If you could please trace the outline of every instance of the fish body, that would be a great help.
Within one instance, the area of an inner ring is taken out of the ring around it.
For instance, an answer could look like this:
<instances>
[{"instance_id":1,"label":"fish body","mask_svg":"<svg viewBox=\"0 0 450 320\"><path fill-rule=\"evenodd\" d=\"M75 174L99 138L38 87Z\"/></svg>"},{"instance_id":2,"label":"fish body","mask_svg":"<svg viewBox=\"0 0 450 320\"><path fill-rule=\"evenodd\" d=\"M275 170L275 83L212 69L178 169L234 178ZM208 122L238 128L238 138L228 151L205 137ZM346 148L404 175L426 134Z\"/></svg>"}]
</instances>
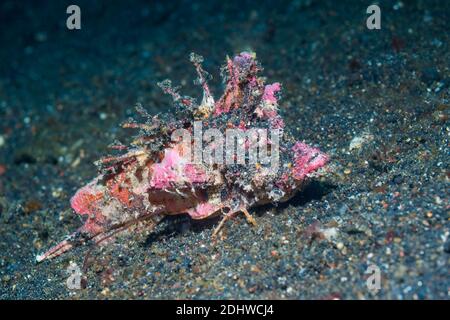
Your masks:
<instances>
[{"instance_id":1,"label":"fish body","mask_svg":"<svg viewBox=\"0 0 450 320\"><path fill-rule=\"evenodd\" d=\"M213 232L214 237L228 218L239 212L243 212L250 223L256 223L247 210L258 205L288 201L329 161L329 156L316 148L294 139L285 128L284 122L278 111L281 88L280 83L266 84L260 75L261 68L253 54L245 52L227 60L223 68L225 87L223 95L217 100L213 98L207 83L208 75L201 65L203 58L192 53L191 58L198 75L197 83L201 85L203 93L200 104L190 97L182 96L169 80L159 83L164 92L172 96L176 111L173 116L150 116L140 105L136 108L145 121L139 122L132 120L125 123L122 127L138 129L139 133L128 147L119 143L111 146L121 153L98 160L99 175L79 190L71 199L71 206L76 214L86 217L84 225L57 245L36 258L38 262L58 256L75 246L90 243L102 243L115 238L121 233L151 230L165 215L187 214L193 219L204 219L223 214L223 220ZM265 151L264 157L258 158L260 150ZM240 149L240 153L228 152ZM229 139L228 132L235 134Z\"/></svg>"}]
</instances>

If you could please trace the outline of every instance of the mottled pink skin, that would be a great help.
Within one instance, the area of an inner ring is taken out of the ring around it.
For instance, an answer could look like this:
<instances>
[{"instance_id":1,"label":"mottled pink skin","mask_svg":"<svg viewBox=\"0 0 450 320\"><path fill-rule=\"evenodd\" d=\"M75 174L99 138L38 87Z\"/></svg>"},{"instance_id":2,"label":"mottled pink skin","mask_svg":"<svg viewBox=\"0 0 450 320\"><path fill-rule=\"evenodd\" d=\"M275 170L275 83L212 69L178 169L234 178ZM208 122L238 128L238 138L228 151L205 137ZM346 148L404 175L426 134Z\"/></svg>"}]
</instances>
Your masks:
<instances>
[{"instance_id":1,"label":"mottled pink skin","mask_svg":"<svg viewBox=\"0 0 450 320\"><path fill-rule=\"evenodd\" d=\"M189 184L207 182L208 178L205 172L199 168L194 164L189 163L185 158L181 157L177 150L173 149L166 149L164 159L159 163L157 163L152 166L153 173L150 182L150 187L156 189L166 189L171 188L174 184L178 184L184 182L191 183Z\"/></svg>"},{"instance_id":2,"label":"mottled pink skin","mask_svg":"<svg viewBox=\"0 0 450 320\"><path fill-rule=\"evenodd\" d=\"M157 163L152 166L153 172L152 177L150 183L150 187L154 188L159 189L169 188L173 182L179 181L178 163L181 162L181 158L179 154L173 149L166 149L164 159L159 163Z\"/></svg>"},{"instance_id":3,"label":"mottled pink skin","mask_svg":"<svg viewBox=\"0 0 450 320\"><path fill-rule=\"evenodd\" d=\"M100 208L100 202L103 198L103 192L98 189L97 185L97 180L93 181L84 187L78 190L74 196L70 199L71 206L77 214L84 215L88 215L88 218L85 223L79 230L89 234L94 235L102 231L103 231L102 223L103 223L105 219L101 212Z\"/></svg>"},{"instance_id":4,"label":"mottled pink skin","mask_svg":"<svg viewBox=\"0 0 450 320\"><path fill-rule=\"evenodd\" d=\"M274 129L283 129L285 126L284 120L280 117L279 116L272 118L270 121L271 127Z\"/></svg>"},{"instance_id":5,"label":"mottled pink skin","mask_svg":"<svg viewBox=\"0 0 450 320\"><path fill-rule=\"evenodd\" d=\"M225 93L221 99L215 103L214 115L216 116L228 112L234 108L239 107L236 103L235 99L239 96L240 90L240 78L245 78L249 87L256 87L258 84L258 78L255 76L258 68L252 54L243 51L242 53L234 57L233 60L228 59L227 64L228 73L230 78L227 83ZM244 69L252 71L243 72Z\"/></svg>"},{"instance_id":6,"label":"mottled pink skin","mask_svg":"<svg viewBox=\"0 0 450 320\"><path fill-rule=\"evenodd\" d=\"M278 103L276 95L276 93L280 91L281 90L281 86L280 83L272 83L274 84L266 85L265 87L263 96L263 100L273 104L277 104Z\"/></svg>"},{"instance_id":7,"label":"mottled pink skin","mask_svg":"<svg viewBox=\"0 0 450 320\"><path fill-rule=\"evenodd\" d=\"M252 63L254 62L253 57L250 53L247 52L243 52L236 56L235 56L233 60L234 64L238 66L242 66L247 63Z\"/></svg>"},{"instance_id":8,"label":"mottled pink skin","mask_svg":"<svg viewBox=\"0 0 450 320\"><path fill-rule=\"evenodd\" d=\"M195 208L187 210L188 215L194 219L202 219L209 216L218 211L221 207L220 205L216 205L206 202L202 202L204 203L199 203Z\"/></svg>"},{"instance_id":9,"label":"mottled pink skin","mask_svg":"<svg viewBox=\"0 0 450 320\"><path fill-rule=\"evenodd\" d=\"M249 81L249 85L252 87L258 86L257 85L257 78L254 76L252 76Z\"/></svg>"},{"instance_id":10,"label":"mottled pink skin","mask_svg":"<svg viewBox=\"0 0 450 320\"><path fill-rule=\"evenodd\" d=\"M217 116L225 112L228 112L229 110L228 108L228 110L224 108L217 102L215 105L214 114L214 116Z\"/></svg>"},{"instance_id":11,"label":"mottled pink skin","mask_svg":"<svg viewBox=\"0 0 450 320\"><path fill-rule=\"evenodd\" d=\"M152 197L156 197L160 200L164 198L165 207L168 213L181 213L186 212L194 219L202 219L218 211L221 207L209 203L204 199L205 202L197 202L204 201L200 198L190 196L184 199L167 192L167 190L173 190L176 186L183 187L184 183L193 186L200 183L207 183L209 178L202 167L188 162L185 158L181 156L176 149L165 149L165 156L161 162L157 163L152 166L153 174L150 183L150 187L149 194L152 194L149 200L157 201Z\"/></svg>"},{"instance_id":12,"label":"mottled pink skin","mask_svg":"<svg viewBox=\"0 0 450 320\"><path fill-rule=\"evenodd\" d=\"M71 198L70 203L71 201L71 206L74 210L77 213L81 215L89 214L91 212L92 204L95 200L95 192L91 186L89 185L88 185L78 190L76 194Z\"/></svg>"},{"instance_id":13,"label":"mottled pink skin","mask_svg":"<svg viewBox=\"0 0 450 320\"><path fill-rule=\"evenodd\" d=\"M323 153L317 148L312 147L302 142L297 142L292 148L295 154L294 156L294 160L293 177L297 180L303 180L309 174L324 166L328 162L329 158L326 154Z\"/></svg>"},{"instance_id":14,"label":"mottled pink skin","mask_svg":"<svg viewBox=\"0 0 450 320\"><path fill-rule=\"evenodd\" d=\"M264 92L262 97L263 103L262 105L256 108L255 112L259 118L268 119L273 129L284 129L284 123L283 119L279 116L277 108L278 102L277 94L281 89L280 83L273 83L264 87Z\"/></svg>"},{"instance_id":15,"label":"mottled pink skin","mask_svg":"<svg viewBox=\"0 0 450 320\"><path fill-rule=\"evenodd\" d=\"M163 197L167 197L165 190L173 189L177 185L182 186L183 183L192 184L204 183L208 181L208 177L202 168L192 163L188 163L186 159L181 156L176 149L166 149L164 157L160 163L153 164L151 168L153 172L152 176L148 184L143 184L148 187L134 189L134 192L138 191L143 193L152 192L157 192L154 196ZM103 231L101 225L106 220L102 213L102 201L104 196L105 190L99 189L97 179L84 187L78 190L71 200L71 205L75 212L81 215L88 215L89 217L85 224L80 230L93 235ZM190 210L194 216L204 216L208 210L212 210L205 203L197 208ZM172 202L167 205L168 210L173 203L173 211L177 211L185 206L187 210L189 203L186 199L185 204ZM122 191L127 191L129 189L122 189ZM164 192L161 194L157 190Z\"/></svg>"},{"instance_id":16,"label":"mottled pink skin","mask_svg":"<svg viewBox=\"0 0 450 320\"><path fill-rule=\"evenodd\" d=\"M208 181L208 178L204 170L200 169L197 165L189 163L184 166L184 174L190 183L194 184L197 183L203 183Z\"/></svg>"}]
</instances>

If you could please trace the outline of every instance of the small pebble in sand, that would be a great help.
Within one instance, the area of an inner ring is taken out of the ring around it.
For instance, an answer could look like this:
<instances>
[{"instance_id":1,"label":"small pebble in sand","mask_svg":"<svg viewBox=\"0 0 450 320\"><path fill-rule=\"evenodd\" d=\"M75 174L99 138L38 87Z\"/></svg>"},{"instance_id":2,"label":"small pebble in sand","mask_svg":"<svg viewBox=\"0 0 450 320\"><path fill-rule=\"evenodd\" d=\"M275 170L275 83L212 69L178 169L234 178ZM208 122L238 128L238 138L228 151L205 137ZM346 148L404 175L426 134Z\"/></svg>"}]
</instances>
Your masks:
<instances>
[{"instance_id":1,"label":"small pebble in sand","mask_svg":"<svg viewBox=\"0 0 450 320\"><path fill-rule=\"evenodd\" d=\"M359 136L355 136L351 141L349 146L349 150L351 151L356 150L362 148L363 145L368 143L374 139L373 135L372 135L368 132L364 132Z\"/></svg>"},{"instance_id":2,"label":"small pebble in sand","mask_svg":"<svg viewBox=\"0 0 450 320\"><path fill-rule=\"evenodd\" d=\"M52 191L52 195L54 198L58 198L61 197L63 190L61 187L59 187L57 188Z\"/></svg>"},{"instance_id":3,"label":"small pebble in sand","mask_svg":"<svg viewBox=\"0 0 450 320\"><path fill-rule=\"evenodd\" d=\"M336 227L332 227L332 228L323 229L322 232L325 237L327 240L331 240L337 237L338 233L338 229Z\"/></svg>"}]
</instances>

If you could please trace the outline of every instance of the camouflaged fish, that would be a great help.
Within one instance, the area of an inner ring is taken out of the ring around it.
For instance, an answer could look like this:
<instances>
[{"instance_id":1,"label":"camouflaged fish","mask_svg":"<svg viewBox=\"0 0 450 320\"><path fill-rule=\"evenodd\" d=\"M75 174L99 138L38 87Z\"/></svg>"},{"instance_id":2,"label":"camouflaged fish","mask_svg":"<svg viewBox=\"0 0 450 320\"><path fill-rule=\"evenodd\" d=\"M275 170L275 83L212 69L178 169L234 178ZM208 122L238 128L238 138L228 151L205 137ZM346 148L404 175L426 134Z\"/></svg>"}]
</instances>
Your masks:
<instances>
[{"instance_id":1,"label":"camouflaged fish","mask_svg":"<svg viewBox=\"0 0 450 320\"><path fill-rule=\"evenodd\" d=\"M78 245L104 243L124 233L150 231L167 215L187 214L193 219L205 219L219 215L223 217L213 233L214 238L227 220L238 213L243 213L251 224L257 223L247 210L259 205L286 201L303 188L310 178L328 162L328 156L316 148L294 139L285 128L284 121L278 112L281 84L275 83L266 85L260 75L261 67L257 62L254 54L243 52L232 59L228 58L222 71L225 87L223 95L217 100L213 98L207 83L209 75L202 67L202 57L192 53L190 57L198 75L197 83L202 87L203 95L200 104L190 97L181 95L168 79L158 84L162 90L173 98L175 113L150 116L142 106L136 106L143 121L129 120L122 127L140 130L128 146L118 143L111 145L116 153L98 161L99 175L85 186L78 190L71 200L71 206L76 213L86 218L84 225L57 245L36 258L38 262L58 256ZM218 137L218 132L226 135L227 129L245 133L236 142L236 149L240 146L245 155L227 154L228 158L237 161L211 161L228 152L231 147ZM267 159L278 161L275 166L269 161L259 161L254 150L265 150ZM213 157L195 161L195 153L201 154L206 151L214 153ZM277 135L255 136L259 129ZM205 132L213 133L206 136L194 131L200 127Z\"/></svg>"}]
</instances>

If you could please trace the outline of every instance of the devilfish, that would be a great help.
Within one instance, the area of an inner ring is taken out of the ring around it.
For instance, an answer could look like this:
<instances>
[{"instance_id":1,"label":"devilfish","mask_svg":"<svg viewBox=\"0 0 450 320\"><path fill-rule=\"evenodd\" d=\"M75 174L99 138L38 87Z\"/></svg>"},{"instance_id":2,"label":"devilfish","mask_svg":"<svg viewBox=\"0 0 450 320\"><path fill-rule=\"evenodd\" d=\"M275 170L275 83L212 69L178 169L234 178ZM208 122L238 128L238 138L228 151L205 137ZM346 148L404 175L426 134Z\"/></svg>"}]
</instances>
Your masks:
<instances>
[{"instance_id":1,"label":"devilfish","mask_svg":"<svg viewBox=\"0 0 450 320\"><path fill-rule=\"evenodd\" d=\"M96 162L99 168L99 175L79 190L71 199L71 206L76 213L86 218L84 225L46 252L36 257L38 262L58 256L76 246L87 244L99 244L117 238L119 234L152 230L166 215L188 214L192 219L204 219L221 215L222 219L214 230L212 236L217 236L226 221L238 213L243 213L251 224L256 224L256 220L249 213L248 209L260 205L287 201L303 188L311 178L326 166L329 156L318 149L296 140L288 131L279 112L279 103L281 87L279 83L265 84L265 78L260 76L261 67L252 53L243 52L232 59L228 57L222 71L225 87L223 95L218 99L214 99L207 82L210 76L202 67L203 57L191 53L190 60L194 64L198 77L195 82L202 87L203 95L200 103L190 97L181 95L168 79L158 84L163 91L172 97L175 109L174 113L151 116L140 104L136 108L141 117L141 122L131 119L122 126L140 131L127 146L117 141L111 146L115 153ZM228 153L230 146L226 144L226 161L221 161L224 156L224 141L229 142L227 130L237 134L234 145L242 151L238 154ZM200 135L194 131L200 127L209 134ZM257 158L260 150L265 151L265 157ZM220 133L224 133L226 137L221 139ZM263 132L271 132L270 137Z\"/></svg>"}]
</instances>

